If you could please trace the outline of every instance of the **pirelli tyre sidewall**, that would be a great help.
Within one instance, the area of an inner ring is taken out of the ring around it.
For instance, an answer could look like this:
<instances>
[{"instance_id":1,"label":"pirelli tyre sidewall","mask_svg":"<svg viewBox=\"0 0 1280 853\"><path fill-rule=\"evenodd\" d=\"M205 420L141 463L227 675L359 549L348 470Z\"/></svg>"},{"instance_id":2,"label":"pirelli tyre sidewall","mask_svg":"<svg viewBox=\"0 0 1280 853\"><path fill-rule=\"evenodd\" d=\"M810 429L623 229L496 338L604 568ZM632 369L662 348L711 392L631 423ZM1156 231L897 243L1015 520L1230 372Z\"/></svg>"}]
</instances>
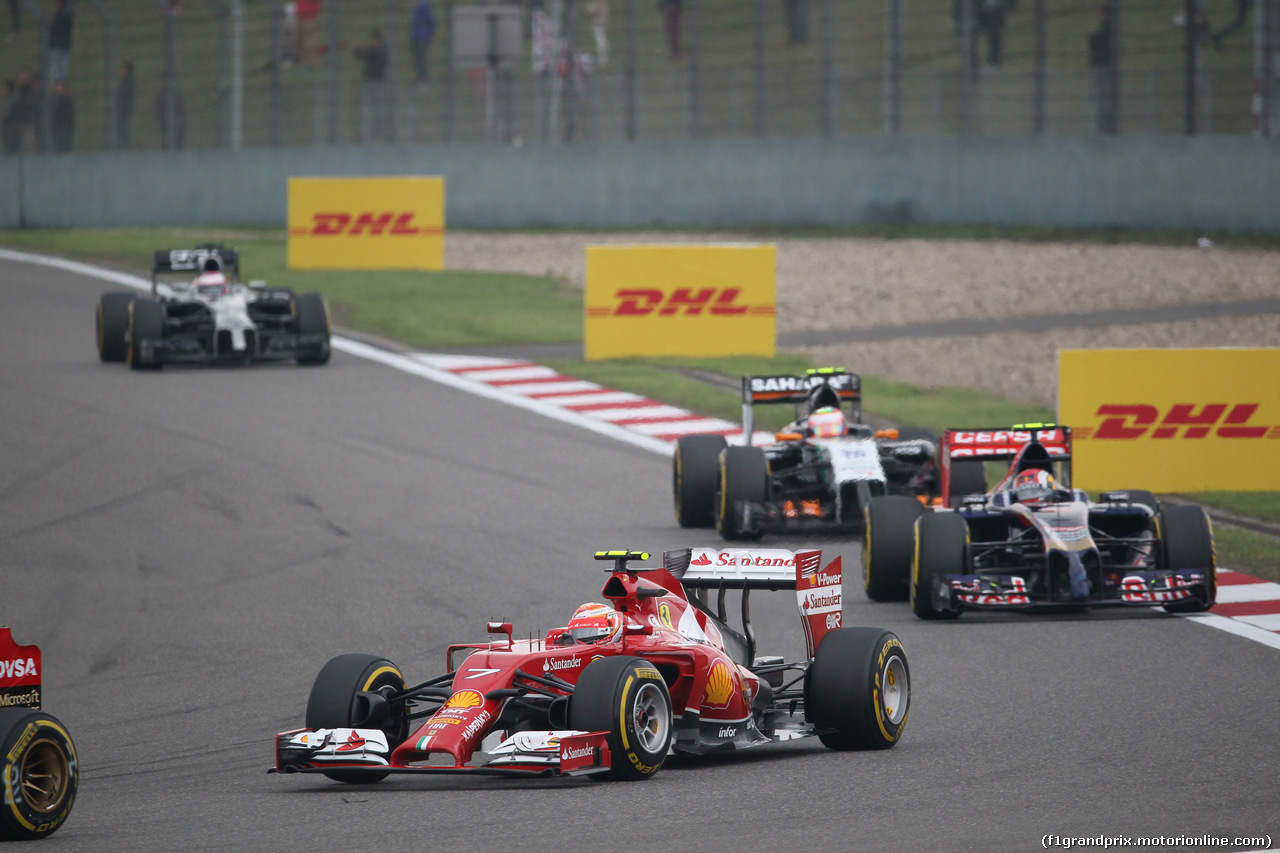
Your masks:
<instances>
[{"instance_id":1,"label":"pirelli tyre sidewall","mask_svg":"<svg viewBox=\"0 0 1280 853\"><path fill-rule=\"evenodd\" d=\"M677 441L673 461L673 488L675 512L678 524L686 528L709 528L714 526L716 513L716 495L719 484L719 461L721 452L728 446L724 436L698 434L680 437Z\"/></svg>"},{"instance_id":2,"label":"pirelli tyre sidewall","mask_svg":"<svg viewBox=\"0 0 1280 853\"><path fill-rule=\"evenodd\" d=\"M636 781L652 778L665 762L674 731L671 699L664 681L653 664L643 659L630 656L615 656L594 660L582 671L569 702L569 728L581 731L606 731L611 755L611 769L606 778L625 781Z\"/></svg>"},{"instance_id":3,"label":"pirelli tyre sidewall","mask_svg":"<svg viewBox=\"0 0 1280 853\"><path fill-rule=\"evenodd\" d=\"M1193 613L1207 611L1216 602L1216 557L1211 522L1204 510L1197 505L1166 506L1158 515L1158 528L1164 568L1171 570L1202 570L1207 572L1209 582L1205 599L1195 598L1165 605L1164 609L1171 613Z\"/></svg>"},{"instance_id":4,"label":"pirelli tyre sidewall","mask_svg":"<svg viewBox=\"0 0 1280 853\"><path fill-rule=\"evenodd\" d=\"M155 301L140 299L136 299L129 303L128 344L126 359L131 368L137 370L158 370L161 365L155 354L152 345L158 344L163 340L166 312L163 304Z\"/></svg>"},{"instance_id":5,"label":"pirelli tyre sidewall","mask_svg":"<svg viewBox=\"0 0 1280 853\"><path fill-rule=\"evenodd\" d=\"M299 365L316 366L326 364L331 358L331 322L327 300L319 293L304 293L294 297L293 306L297 336L307 336L308 344L299 343L296 352L296 360Z\"/></svg>"},{"instance_id":6,"label":"pirelli tyre sidewall","mask_svg":"<svg viewBox=\"0 0 1280 853\"><path fill-rule=\"evenodd\" d=\"M933 605L933 579L941 575L964 574L968 564L968 526L964 518L953 512L927 512L918 519L915 526L915 542L909 596L910 608L919 618L928 620L957 618L960 610L936 610Z\"/></svg>"},{"instance_id":7,"label":"pirelli tyre sidewall","mask_svg":"<svg viewBox=\"0 0 1280 853\"><path fill-rule=\"evenodd\" d=\"M316 677L308 700L305 723L309 729L352 727L356 697L359 692L374 692L388 687L397 692L402 692L405 687L404 677L398 667L387 659L372 654L346 654L331 659ZM354 770L336 770L323 774L334 780L347 783L368 783L382 780L387 774L376 771ZM402 718L393 720L383 729L392 748L398 746L408 734L408 720Z\"/></svg>"},{"instance_id":8,"label":"pirelli tyre sidewall","mask_svg":"<svg viewBox=\"0 0 1280 853\"><path fill-rule=\"evenodd\" d=\"M824 746L839 750L892 748L905 730L910 704L910 673L905 650L895 634L879 628L838 628L823 637L806 678L806 720L817 729Z\"/></svg>"},{"instance_id":9,"label":"pirelli tyre sidewall","mask_svg":"<svg viewBox=\"0 0 1280 853\"><path fill-rule=\"evenodd\" d=\"M875 601L906 601L909 596L909 586L914 544L914 522L926 511L917 499L905 496L880 496L872 498L865 508L862 556L864 584L867 597Z\"/></svg>"},{"instance_id":10,"label":"pirelli tyre sidewall","mask_svg":"<svg viewBox=\"0 0 1280 853\"><path fill-rule=\"evenodd\" d=\"M767 457L759 447L727 446L720 455L719 492L716 514L716 528L726 541L756 540L761 538L762 531L747 528L743 525L740 510L741 503L763 503L769 500L769 469Z\"/></svg>"},{"instance_id":11,"label":"pirelli tyre sidewall","mask_svg":"<svg viewBox=\"0 0 1280 853\"><path fill-rule=\"evenodd\" d=\"M78 786L78 760L73 742L68 732L56 718L44 712L23 708L0 708L0 778L3 782L3 800L0 804L0 840L25 840L42 838L54 833L65 821L73 808Z\"/></svg>"},{"instance_id":12,"label":"pirelli tyre sidewall","mask_svg":"<svg viewBox=\"0 0 1280 853\"><path fill-rule=\"evenodd\" d=\"M101 295L96 314L96 337L100 360L108 363L125 362L127 354L127 338L129 323L129 307L134 298L134 294L109 292Z\"/></svg>"}]
</instances>

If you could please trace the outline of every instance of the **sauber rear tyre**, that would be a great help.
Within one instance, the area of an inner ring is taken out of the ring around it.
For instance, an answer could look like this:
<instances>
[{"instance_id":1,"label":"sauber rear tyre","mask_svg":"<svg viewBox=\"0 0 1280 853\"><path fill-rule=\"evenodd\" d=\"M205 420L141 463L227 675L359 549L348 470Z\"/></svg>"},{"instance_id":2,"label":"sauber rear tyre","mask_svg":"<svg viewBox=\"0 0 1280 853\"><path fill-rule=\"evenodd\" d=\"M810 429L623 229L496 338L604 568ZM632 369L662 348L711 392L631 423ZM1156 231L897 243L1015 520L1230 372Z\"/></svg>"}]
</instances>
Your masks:
<instances>
[{"instance_id":1,"label":"sauber rear tyre","mask_svg":"<svg viewBox=\"0 0 1280 853\"><path fill-rule=\"evenodd\" d=\"M65 822L73 806L78 786L78 762L71 736L57 719L41 711L24 708L0 708L0 778L3 782L4 794L0 804L0 840L31 840L49 836Z\"/></svg>"},{"instance_id":2,"label":"sauber rear tyre","mask_svg":"<svg viewBox=\"0 0 1280 853\"><path fill-rule=\"evenodd\" d=\"M299 365L323 365L329 361L331 353L330 345L331 329L327 302L320 293L299 294L294 301L296 332L300 340L296 352L296 360ZM306 335L307 343L300 342Z\"/></svg>"},{"instance_id":3,"label":"sauber rear tyre","mask_svg":"<svg viewBox=\"0 0 1280 853\"><path fill-rule=\"evenodd\" d=\"M1164 568L1172 570L1206 570L1209 579L1207 600L1191 599L1164 605L1166 611L1172 613L1194 613L1208 610L1216 599L1216 563L1211 524L1207 514L1200 506L1167 506L1160 514L1160 530L1164 554Z\"/></svg>"},{"instance_id":4,"label":"sauber rear tyre","mask_svg":"<svg viewBox=\"0 0 1280 853\"><path fill-rule=\"evenodd\" d=\"M763 451L758 447L728 446L720 456L719 489L719 501L716 511L716 529L726 541L761 539L762 533L749 527L742 517L741 503L762 503L768 500L768 463Z\"/></svg>"},{"instance_id":5,"label":"sauber rear tyre","mask_svg":"<svg viewBox=\"0 0 1280 853\"><path fill-rule=\"evenodd\" d=\"M973 460L957 461L952 460L951 468L948 505L953 506L966 495L986 493L987 488L985 462Z\"/></svg>"},{"instance_id":6,"label":"sauber rear tyre","mask_svg":"<svg viewBox=\"0 0 1280 853\"><path fill-rule=\"evenodd\" d=\"M130 367L135 370L158 370L161 365L153 348L162 342L166 317L165 308L161 303L150 300L136 299L129 303L128 344L126 359Z\"/></svg>"},{"instance_id":7,"label":"sauber rear tyre","mask_svg":"<svg viewBox=\"0 0 1280 853\"><path fill-rule=\"evenodd\" d=\"M664 681L654 666L644 659L628 656L616 656L592 661L581 673L569 702L569 725L571 729L590 732L606 731L612 764L606 778L627 781L645 780L656 774L665 761L673 734L672 703Z\"/></svg>"},{"instance_id":8,"label":"sauber rear tyre","mask_svg":"<svg viewBox=\"0 0 1280 853\"><path fill-rule=\"evenodd\" d=\"M806 678L806 719L822 732L819 736L825 746L838 750L891 748L898 742L906 723L910 700L910 678L908 662L901 643L893 633L877 628L836 628L822 639Z\"/></svg>"},{"instance_id":9,"label":"sauber rear tyre","mask_svg":"<svg viewBox=\"0 0 1280 853\"><path fill-rule=\"evenodd\" d=\"M961 516L950 511L923 514L916 523L909 601L912 610L919 618L928 620L957 618L960 610L937 610L933 605L932 593L934 578L943 575L964 573L967 565L968 537L967 524Z\"/></svg>"},{"instance_id":10,"label":"sauber rear tyre","mask_svg":"<svg viewBox=\"0 0 1280 853\"><path fill-rule=\"evenodd\" d=\"M405 689L404 677L396 665L382 657L366 654L346 654L333 658L324 666L314 682L308 701L305 723L311 729L358 727L354 724L359 722L357 703L360 692L377 692L384 687L398 693ZM336 770L323 774L337 781L351 783L365 783L379 781L389 774L376 771L354 770ZM382 726L392 750L404 741L408 734L408 719L398 715Z\"/></svg>"},{"instance_id":11,"label":"sauber rear tyre","mask_svg":"<svg viewBox=\"0 0 1280 853\"><path fill-rule=\"evenodd\" d=\"M125 293L104 293L100 298L96 313L96 340L101 362L125 362L127 355L127 336L129 328L129 305L135 298L133 294Z\"/></svg>"},{"instance_id":12,"label":"sauber rear tyre","mask_svg":"<svg viewBox=\"0 0 1280 853\"><path fill-rule=\"evenodd\" d=\"M881 496L872 498L866 508L864 517L865 525L862 556L865 591L868 597L875 601L906 601L909 596L909 585L914 544L914 522L926 511L918 500L905 496Z\"/></svg>"},{"instance_id":13,"label":"sauber rear tyre","mask_svg":"<svg viewBox=\"0 0 1280 853\"><path fill-rule=\"evenodd\" d=\"M687 435L677 440L673 461L673 487L676 518L682 528L709 528L714 526L716 513L715 499L719 478L719 456L727 447L726 439L719 435Z\"/></svg>"}]
</instances>

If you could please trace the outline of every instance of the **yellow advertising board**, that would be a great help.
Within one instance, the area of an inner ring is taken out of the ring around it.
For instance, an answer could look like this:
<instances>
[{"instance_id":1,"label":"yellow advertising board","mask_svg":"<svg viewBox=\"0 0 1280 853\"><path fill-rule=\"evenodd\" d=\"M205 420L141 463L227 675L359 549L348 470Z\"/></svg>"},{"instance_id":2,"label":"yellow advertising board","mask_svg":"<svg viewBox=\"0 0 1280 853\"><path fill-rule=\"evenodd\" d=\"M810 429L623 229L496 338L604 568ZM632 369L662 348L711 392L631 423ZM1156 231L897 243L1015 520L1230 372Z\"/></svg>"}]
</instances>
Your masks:
<instances>
[{"instance_id":1,"label":"yellow advertising board","mask_svg":"<svg viewBox=\"0 0 1280 853\"><path fill-rule=\"evenodd\" d=\"M616 245L587 247L584 344L586 359L670 355L707 356L754 354L774 356L776 343L775 245L724 244L720 245Z\"/></svg>"},{"instance_id":2,"label":"yellow advertising board","mask_svg":"<svg viewBox=\"0 0 1280 853\"><path fill-rule=\"evenodd\" d=\"M290 269L408 269L441 270L444 266L444 181L443 177L414 176L369 178L290 178L288 184L288 265Z\"/></svg>"},{"instance_id":3,"label":"yellow advertising board","mask_svg":"<svg viewBox=\"0 0 1280 853\"><path fill-rule=\"evenodd\" d=\"M1215 490L1280 490L1280 348L1061 350L1059 354L1059 423L1073 427L1073 477L1076 487L1094 490L1133 488L1169 493Z\"/></svg>"}]
</instances>

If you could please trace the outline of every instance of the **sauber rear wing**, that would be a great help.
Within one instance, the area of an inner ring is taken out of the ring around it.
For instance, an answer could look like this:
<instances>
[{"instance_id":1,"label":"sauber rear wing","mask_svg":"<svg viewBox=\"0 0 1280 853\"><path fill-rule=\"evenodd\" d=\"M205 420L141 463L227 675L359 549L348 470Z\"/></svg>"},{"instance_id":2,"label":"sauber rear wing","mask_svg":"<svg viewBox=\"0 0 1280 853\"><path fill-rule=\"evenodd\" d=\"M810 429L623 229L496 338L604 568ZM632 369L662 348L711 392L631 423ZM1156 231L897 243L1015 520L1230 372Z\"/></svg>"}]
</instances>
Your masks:
<instances>
[{"instance_id":1,"label":"sauber rear wing","mask_svg":"<svg viewBox=\"0 0 1280 853\"><path fill-rule=\"evenodd\" d=\"M1071 451L1071 428L1052 424L1021 424L1006 428L961 429L949 428L943 431L940 451L942 467L941 490L945 506L950 507L951 466L954 460L1006 461L1015 459L1033 440L1045 448L1052 462L1061 462L1066 475L1064 484L1069 486Z\"/></svg>"},{"instance_id":2,"label":"sauber rear wing","mask_svg":"<svg viewBox=\"0 0 1280 853\"><path fill-rule=\"evenodd\" d=\"M194 276L202 271L206 260L213 257L218 261L221 269L232 281L239 281L239 257L238 250L211 243L199 245L192 249L157 250L153 252L151 277L154 296L159 275L166 273L188 273Z\"/></svg>"},{"instance_id":3,"label":"sauber rear wing","mask_svg":"<svg viewBox=\"0 0 1280 853\"><path fill-rule=\"evenodd\" d=\"M809 399L814 389L824 385L834 392L842 406L847 404L854 422L861 423L861 385L859 376L837 368L822 368L808 371L804 376L784 375L746 376L742 377L743 434L748 437L754 434L754 417L753 406L761 404L803 404Z\"/></svg>"}]
</instances>

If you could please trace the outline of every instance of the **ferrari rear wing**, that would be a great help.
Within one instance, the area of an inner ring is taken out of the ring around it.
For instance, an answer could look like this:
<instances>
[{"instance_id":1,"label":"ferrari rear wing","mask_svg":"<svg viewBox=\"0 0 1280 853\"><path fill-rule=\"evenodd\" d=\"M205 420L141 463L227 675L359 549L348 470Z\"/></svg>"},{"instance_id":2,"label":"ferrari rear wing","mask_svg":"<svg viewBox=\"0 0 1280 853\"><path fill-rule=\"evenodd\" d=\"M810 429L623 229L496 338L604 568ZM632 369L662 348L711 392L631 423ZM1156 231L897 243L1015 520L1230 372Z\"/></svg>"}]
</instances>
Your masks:
<instances>
[{"instance_id":1,"label":"ferrari rear wing","mask_svg":"<svg viewBox=\"0 0 1280 853\"><path fill-rule=\"evenodd\" d=\"M182 273L194 276L203 271L206 260L213 258L217 260L222 271L233 281L237 281L239 277L239 255L237 249L229 249L220 244L209 243L199 245L192 249L157 250L153 252L151 273L153 296L159 275L167 273Z\"/></svg>"},{"instance_id":2,"label":"ferrari rear wing","mask_svg":"<svg viewBox=\"0 0 1280 853\"><path fill-rule=\"evenodd\" d=\"M948 428L943 431L940 451L942 467L941 486L942 494L949 507L952 462L957 460L1007 461L1015 459L1027 445L1036 442L1045 449L1051 461L1069 464L1071 459L1071 427L1036 423L993 428L967 429Z\"/></svg>"},{"instance_id":3,"label":"ferrari rear wing","mask_svg":"<svg viewBox=\"0 0 1280 853\"><path fill-rule=\"evenodd\" d=\"M840 368L820 368L807 371L803 376L785 375L746 376L742 377L743 431L744 436L753 436L754 416L753 406L763 404L787 404L800 405L809 400L815 389L824 386L832 392L835 399L842 406L847 404L855 422L861 422L861 385L859 375L847 372Z\"/></svg>"}]
</instances>

